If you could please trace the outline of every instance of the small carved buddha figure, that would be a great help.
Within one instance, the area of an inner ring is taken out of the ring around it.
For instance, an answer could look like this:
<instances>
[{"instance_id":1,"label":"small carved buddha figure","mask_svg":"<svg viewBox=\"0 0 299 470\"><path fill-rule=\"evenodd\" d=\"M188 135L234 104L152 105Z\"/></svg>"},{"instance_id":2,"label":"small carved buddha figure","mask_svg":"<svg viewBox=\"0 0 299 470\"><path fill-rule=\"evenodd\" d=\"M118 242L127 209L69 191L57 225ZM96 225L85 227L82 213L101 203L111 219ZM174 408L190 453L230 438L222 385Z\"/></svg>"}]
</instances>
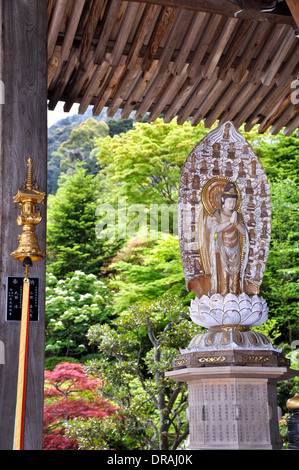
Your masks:
<instances>
[{"instance_id":1,"label":"small carved buddha figure","mask_svg":"<svg viewBox=\"0 0 299 470\"><path fill-rule=\"evenodd\" d=\"M208 216L207 227L209 231L209 249L212 284L212 293L218 292L223 296L230 292L237 295L243 292L241 278L245 275L241 272L242 247L241 238L247 235L247 230L242 220L242 215L235 210L237 202L237 192L234 182L229 182L225 187L224 191L221 196L221 209L217 209L214 213L212 217ZM245 264L242 269L245 270Z\"/></svg>"}]
</instances>

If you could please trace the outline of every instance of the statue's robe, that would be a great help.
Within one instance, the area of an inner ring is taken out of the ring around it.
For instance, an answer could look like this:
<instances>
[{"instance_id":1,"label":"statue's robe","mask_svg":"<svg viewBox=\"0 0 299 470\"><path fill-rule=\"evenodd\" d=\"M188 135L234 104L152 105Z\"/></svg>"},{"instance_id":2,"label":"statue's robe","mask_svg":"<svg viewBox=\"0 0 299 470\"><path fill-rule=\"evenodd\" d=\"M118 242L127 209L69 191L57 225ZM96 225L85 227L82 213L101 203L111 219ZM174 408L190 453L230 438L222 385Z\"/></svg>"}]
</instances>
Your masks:
<instances>
[{"instance_id":1,"label":"statue's robe","mask_svg":"<svg viewBox=\"0 0 299 470\"><path fill-rule=\"evenodd\" d=\"M200 215L199 220L199 249L202 266L205 275L189 282L188 288L193 290L198 295L210 295L217 293L224 295L231 292L237 295L244 291L244 281L245 269L248 261L249 245L249 239L248 232L243 222L241 213L237 213L237 220L238 224L242 224L245 229L245 235L242 235L234 224L230 225L227 229L217 233L217 227L221 220L221 212L219 208L212 216L203 210Z\"/></svg>"}]
</instances>

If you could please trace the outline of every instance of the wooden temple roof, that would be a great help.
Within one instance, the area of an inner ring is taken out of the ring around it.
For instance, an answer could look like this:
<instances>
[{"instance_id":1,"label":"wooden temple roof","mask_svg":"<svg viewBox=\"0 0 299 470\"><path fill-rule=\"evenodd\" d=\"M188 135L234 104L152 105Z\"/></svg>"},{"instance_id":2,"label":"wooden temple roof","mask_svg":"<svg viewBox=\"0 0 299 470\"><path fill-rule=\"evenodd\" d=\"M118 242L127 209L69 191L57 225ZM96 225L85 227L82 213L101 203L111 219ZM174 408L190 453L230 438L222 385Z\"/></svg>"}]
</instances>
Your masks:
<instances>
[{"instance_id":1,"label":"wooden temple roof","mask_svg":"<svg viewBox=\"0 0 299 470\"><path fill-rule=\"evenodd\" d=\"M260 3L268 4L280 2L248 2L244 1L160 0L129 1L119 0L48 0L48 106L52 111L59 101L65 102L64 109L67 113L74 103L79 103L79 113L84 113L88 106L92 106L94 115L98 115L105 106L109 117L113 117L119 108L123 118L129 117L132 111L136 111L136 119L141 119L147 112L151 121L162 115L166 123L176 116L180 124L190 118L193 125L204 119L205 126L210 127L217 119L220 123L231 120L237 128L245 122L245 129L249 130L258 123L261 134L270 128L274 135L283 128L287 136L299 128L299 91L296 99L295 86L298 75L299 39L295 33L295 16L290 13L292 0L288 0L288 9L282 14L268 10L261 12L253 5ZM246 3L252 3L248 9Z\"/></svg>"}]
</instances>

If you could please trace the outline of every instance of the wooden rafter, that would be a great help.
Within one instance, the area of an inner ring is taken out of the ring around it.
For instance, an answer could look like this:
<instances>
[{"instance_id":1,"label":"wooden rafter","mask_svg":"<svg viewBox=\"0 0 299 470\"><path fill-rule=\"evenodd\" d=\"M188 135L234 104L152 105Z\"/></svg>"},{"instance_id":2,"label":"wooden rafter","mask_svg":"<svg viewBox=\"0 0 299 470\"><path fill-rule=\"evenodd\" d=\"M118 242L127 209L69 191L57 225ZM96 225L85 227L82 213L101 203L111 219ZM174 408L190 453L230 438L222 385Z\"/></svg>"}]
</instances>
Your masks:
<instances>
[{"instance_id":1,"label":"wooden rafter","mask_svg":"<svg viewBox=\"0 0 299 470\"><path fill-rule=\"evenodd\" d=\"M138 120L148 113L151 121L162 115L167 123L176 116L180 124L190 118L194 126L201 118L209 128L215 121L232 120L238 127L244 124L249 128L258 123L260 132L273 128L273 134L285 127L288 134L297 123L298 107L291 101L292 83L298 75L299 40L293 32L294 18L290 15L258 14L248 10L234 17L235 7L232 2L189 0L182 5L182 0L130 0L48 0L48 88L49 108L54 109L58 101L65 101L64 111L69 111L74 103L79 103L79 112L83 113L92 105L94 115L98 115L105 107L111 118L119 108L124 118L134 111Z\"/></svg>"},{"instance_id":2,"label":"wooden rafter","mask_svg":"<svg viewBox=\"0 0 299 470\"><path fill-rule=\"evenodd\" d=\"M298 28L299 28L299 5L297 0L286 0L286 4L287 3L290 10L292 14L294 20Z\"/></svg>"}]
</instances>

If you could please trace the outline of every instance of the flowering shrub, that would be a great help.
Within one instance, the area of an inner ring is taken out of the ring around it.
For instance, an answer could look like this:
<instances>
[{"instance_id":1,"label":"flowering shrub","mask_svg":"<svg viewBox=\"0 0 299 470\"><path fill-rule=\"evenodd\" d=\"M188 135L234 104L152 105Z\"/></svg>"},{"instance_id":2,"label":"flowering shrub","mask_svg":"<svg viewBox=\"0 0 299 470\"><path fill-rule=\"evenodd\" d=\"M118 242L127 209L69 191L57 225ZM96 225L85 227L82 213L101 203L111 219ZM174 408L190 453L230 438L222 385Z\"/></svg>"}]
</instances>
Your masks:
<instances>
[{"instance_id":1,"label":"flowering shrub","mask_svg":"<svg viewBox=\"0 0 299 470\"><path fill-rule=\"evenodd\" d=\"M100 380L93 377L85 373L83 364L77 364L65 362L57 365L53 371L45 371L45 390L44 394L45 398L44 413L44 431L43 446L44 450L75 450L78 448L76 440L69 439L65 434L68 421L72 419L79 418L86 420L93 418L96 420L100 420L114 413L117 409L111 403L99 396L98 390L102 384Z\"/></svg>"},{"instance_id":2,"label":"flowering shrub","mask_svg":"<svg viewBox=\"0 0 299 470\"><path fill-rule=\"evenodd\" d=\"M55 355L74 356L89 352L88 348L87 331L91 325L101 323L106 320L110 313L110 308L111 294L105 284L92 274L86 274L80 271L76 271L73 276L68 278L59 280L51 273L47 273L46 300L46 315L47 319L46 338L46 353L50 353Z\"/></svg>"}]
</instances>

